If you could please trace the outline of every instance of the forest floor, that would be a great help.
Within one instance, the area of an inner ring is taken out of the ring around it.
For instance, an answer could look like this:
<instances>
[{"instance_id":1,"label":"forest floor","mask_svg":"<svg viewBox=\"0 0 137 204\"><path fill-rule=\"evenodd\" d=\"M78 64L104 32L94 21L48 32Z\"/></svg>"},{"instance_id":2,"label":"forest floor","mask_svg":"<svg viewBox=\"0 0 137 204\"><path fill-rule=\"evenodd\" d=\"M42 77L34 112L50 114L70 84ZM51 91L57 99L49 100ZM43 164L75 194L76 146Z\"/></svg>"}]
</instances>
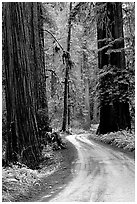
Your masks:
<instances>
[{"instance_id":1,"label":"forest floor","mask_svg":"<svg viewBox=\"0 0 137 204\"><path fill-rule=\"evenodd\" d=\"M72 179L72 171L75 161L77 158L77 151L73 144L66 139L64 134L60 135L66 144L67 148L65 149L54 151L49 147L45 153L46 155L46 159L41 165L39 170L32 170L28 168L24 165L24 166L20 168L19 165L14 165L10 167L3 168L2 178L2 186L3 202L26 202L28 201L33 202L37 199L38 200L44 196L44 201L48 201L52 195L53 196L59 193L60 190L66 186L68 182ZM85 131L82 129L72 129L72 134L81 134L88 133L88 139L93 139L99 142L107 143L107 144L118 147L126 152L132 152L134 155L135 147L135 135L125 131L115 133L111 133L104 135L96 135L95 132L97 128L97 125L92 125L90 131Z\"/></svg>"},{"instance_id":2,"label":"forest floor","mask_svg":"<svg viewBox=\"0 0 137 204\"><path fill-rule=\"evenodd\" d=\"M72 177L71 172L74 160L77 158L77 151L73 145L62 136L63 143L65 141L66 147L68 148L55 151L51 150L51 148L49 148L45 154L47 154L47 158L40 166L42 167L38 170L32 170L28 168L25 166L20 168L19 165L12 165L11 167L7 167L2 169L2 201L5 202L24 202L33 201L40 196L44 194L45 195L46 194L47 196L58 193L71 178Z\"/></svg>"}]
</instances>

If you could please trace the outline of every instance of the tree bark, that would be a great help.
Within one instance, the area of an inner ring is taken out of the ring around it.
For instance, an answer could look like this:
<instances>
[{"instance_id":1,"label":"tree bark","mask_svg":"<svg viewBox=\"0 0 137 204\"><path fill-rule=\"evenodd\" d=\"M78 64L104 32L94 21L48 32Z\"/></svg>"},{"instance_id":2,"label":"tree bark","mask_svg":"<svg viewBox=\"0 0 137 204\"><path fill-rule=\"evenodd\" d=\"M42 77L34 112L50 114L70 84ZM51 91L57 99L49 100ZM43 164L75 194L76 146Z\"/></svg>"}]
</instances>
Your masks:
<instances>
[{"instance_id":1,"label":"tree bark","mask_svg":"<svg viewBox=\"0 0 137 204\"><path fill-rule=\"evenodd\" d=\"M44 71L43 60L43 55L38 61L38 57L42 55L42 44L39 45L39 40L40 38L42 43L41 35L39 32L38 25L39 14L38 7L40 7L39 3L7 2L3 4L3 51L4 63L6 78L6 97L8 137L6 156L7 163L12 162L18 160L23 162L29 166L34 167L39 162L41 154L40 149L38 128L36 116L36 112L38 108L38 95L37 95L39 87L35 82L36 73L38 73L40 69ZM35 20L36 25L35 30L33 24ZM32 24L29 23L33 20Z\"/></svg>"}]
</instances>

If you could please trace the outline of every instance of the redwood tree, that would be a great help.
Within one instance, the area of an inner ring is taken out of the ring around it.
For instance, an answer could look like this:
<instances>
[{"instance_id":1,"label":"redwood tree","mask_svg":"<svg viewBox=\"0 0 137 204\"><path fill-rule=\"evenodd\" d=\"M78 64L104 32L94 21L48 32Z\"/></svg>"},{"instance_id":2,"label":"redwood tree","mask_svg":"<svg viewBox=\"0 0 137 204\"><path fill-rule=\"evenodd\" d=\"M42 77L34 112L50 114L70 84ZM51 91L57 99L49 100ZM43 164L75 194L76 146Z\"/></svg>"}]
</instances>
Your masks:
<instances>
[{"instance_id":1,"label":"redwood tree","mask_svg":"<svg viewBox=\"0 0 137 204\"><path fill-rule=\"evenodd\" d=\"M41 90L43 80L44 68L43 40L42 35L42 22L40 22L41 11L42 12L40 3L24 2L7 2L3 4L3 54L4 64L6 79L6 97L7 119L7 135L8 137L6 155L6 161L7 163L20 160L22 161L31 167L35 166L39 162L41 154L40 149L38 128L36 114L37 110L41 107L45 107L47 104L46 101L39 101L39 98L43 100ZM41 105L45 103L46 105Z\"/></svg>"},{"instance_id":2,"label":"redwood tree","mask_svg":"<svg viewBox=\"0 0 137 204\"><path fill-rule=\"evenodd\" d=\"M125 63L124 40L123 28L122 13L122 3L118 2L109 2L107 3L98 3L97 16L97 36L99 53L98 54L98 61L100 72L99 83L100 105L100 122L99 127L97 133L102 134L113 131L117 131L122 129L131 128L130 119L129 109L128 94L128 83L127 72Z\"/></svg>"}]
</instances>

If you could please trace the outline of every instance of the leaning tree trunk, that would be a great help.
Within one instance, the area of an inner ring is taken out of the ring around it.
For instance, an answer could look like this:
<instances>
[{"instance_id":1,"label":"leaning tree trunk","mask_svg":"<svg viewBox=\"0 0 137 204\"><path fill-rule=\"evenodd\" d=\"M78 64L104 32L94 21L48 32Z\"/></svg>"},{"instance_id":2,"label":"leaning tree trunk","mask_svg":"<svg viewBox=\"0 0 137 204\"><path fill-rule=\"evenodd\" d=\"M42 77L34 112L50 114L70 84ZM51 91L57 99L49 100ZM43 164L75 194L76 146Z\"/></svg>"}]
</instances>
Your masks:
<instances>
[{"instance_id":1,"label":"leaning tree trunk","mask_svg":"<svg viewBox=\"0 0 137 204\"><path fill-rule=\"evenodd\" d=\"M6 159L7 163L18 160L21 160L25 163L31 167L35 166L39 161L41 152L40 151L40 145L38 141L39 136L36 115L37 106L37 102L36 89L39 89L35 85L34 77L36 66L32 67L35 63L38 65L37 56L40 56L40 49L38 41L33 48L30 37L32 33L34 34L33 26L30 26L30 19L32 16L32 9L33 11L33 17L36 21L38 13L38 11L36 8L37 2L36 4L32 3L16 2L8 2L3 4L3 54L5 70L6 78L6 96L7 116L8 138L6 155ZM39 30L35 28L35 35L39 35ZM35 52L36 62L34 62L34 54ZM39 60L40 65L39 66L43 66L42 62Z\"/></svg>"},{"instance_id":2,"label":"leaning tree trunk","mask_svg":"<svg viewBox=\"0 0 137 204\"><path fill-rule=\"evenodd\" d=\"M118 2L119 3L114 3L108 2L110 3L98 3L99 8L98 11L97 32L98 46L100 50L98 54L99 65L99 69L104 69L102 68L106 65L114 66L118 68L117 75L125 70L125 64L124 41L123 29L122 12L122 3ZM120 95L125 99L122 101L119 96L109 100L110 101L106 103L105 98L100 101L100 122L99 127L97 133L102 134L113 131L117 131L121 129L131 128L130 122L130 118L128 100L128 99L123 97L126 95L128 90L128 85L120 84L118 80L117 83L119 86L119 91ZM104 79L109 81L110 85L114 82L114 78L109 76L109 78L107 75L105 79L104 78L100 79L100 83L102 88L104 85ZM108 45L110 41L112 42L109 47L109 45ZM107 50L108 51L110 52L106 54Z\"/></svg>"}]
</instances>

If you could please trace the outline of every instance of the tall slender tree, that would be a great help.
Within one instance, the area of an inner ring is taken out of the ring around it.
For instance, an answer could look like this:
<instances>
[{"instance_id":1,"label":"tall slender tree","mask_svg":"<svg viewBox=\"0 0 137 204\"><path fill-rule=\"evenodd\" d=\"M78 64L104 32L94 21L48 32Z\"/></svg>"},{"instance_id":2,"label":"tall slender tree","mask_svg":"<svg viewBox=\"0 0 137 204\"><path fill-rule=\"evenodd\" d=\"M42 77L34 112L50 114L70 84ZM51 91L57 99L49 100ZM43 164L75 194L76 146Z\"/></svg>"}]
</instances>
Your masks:
<instances>
[{"instance_id":1,"label":"tall slender tree","mask_svg":"<svg viewBox=\"0 0 137 204\"><path fill-rule=\"evenodd\" d=\"M44 68L43 39L41 30L43 25L39 23L41 14L41 3L21 2L7 2L3 4L3 54L5 71L6 79L6 97L7 119L7 132L8 137L6 155L6 162L16 161L20 159L28 165L32 166L36 165L39 161L41 153L40 151L39 136L36 114L37 110L44 103L38 100L43 97L41 97L39 89L42 84L43 76L44 75L40 76L40 73L44 74ZM41 79L39 84L38 83L38 79Z\"/></svg>"},{"instance_id":2,"label":"tall slender tree","mask_svg":"<svg viewBox=\"0 0 137 204\"><path fill-rule=\"evenodd\" d=\"M124 39L123 29L122 12L122 3L118 2L116 3L109 2L107 3L98 3L97 6L98 6L97 13L98 17L97 22L97 35L99 54L98 52L98 57L100 73L100 87L99 85L100 91L100 122L99 127L97 132L101 134L105 134L105 133L113 131L117 131L121 129L131 128L130 121L129 107L128 98L128 80L126 76L127 72L125 64Z\"/></svg>"},{"instance_id":3,"label":"tall slender tree","mask_svg":"<svg viewBox=\"0 0 137 204\"><path fill-rule=\"evenodd\" d=\"M70 107L68 103L69 93L69 72L71 64L70 55L70 48L71 32L71 21L72 23L71 14L72 6L72 2L70 2L70 9L69 7L70 15L68 21L68 30L67 45L67 50L65 54L64 52L65 56L66 68L65 75L64 90L64 105L63 118L62 131L66 131L67 121L68 123L68 127L70 124ZM67 120L68 118L68 122Z\"/></svg>"}]
</instances>

